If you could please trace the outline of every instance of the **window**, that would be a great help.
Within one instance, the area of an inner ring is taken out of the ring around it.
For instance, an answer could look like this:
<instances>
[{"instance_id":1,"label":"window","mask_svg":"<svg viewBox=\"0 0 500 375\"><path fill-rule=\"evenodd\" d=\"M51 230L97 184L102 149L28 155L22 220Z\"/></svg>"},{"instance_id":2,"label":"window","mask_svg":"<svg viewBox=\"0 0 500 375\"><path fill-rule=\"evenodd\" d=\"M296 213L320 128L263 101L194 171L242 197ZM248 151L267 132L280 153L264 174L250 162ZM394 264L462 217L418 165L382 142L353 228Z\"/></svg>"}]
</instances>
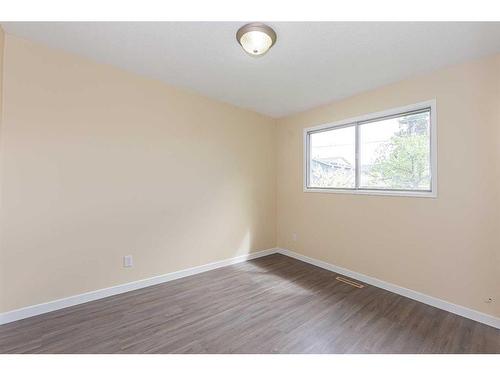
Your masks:
<instances>
[{"instance_id":1,"label":"window","mask_svg":"<svg viewBox=\"0 0 500 375\"><path fill-rule=\"evenodd\" d=\"M367 194L398 195L435 197L437 192L436 169L436 136L435 101L429 101L424 103L373 114L332 124L323 125L304 130L305 159L304 164L304 191Z\"/></svg>"}]
</instances>

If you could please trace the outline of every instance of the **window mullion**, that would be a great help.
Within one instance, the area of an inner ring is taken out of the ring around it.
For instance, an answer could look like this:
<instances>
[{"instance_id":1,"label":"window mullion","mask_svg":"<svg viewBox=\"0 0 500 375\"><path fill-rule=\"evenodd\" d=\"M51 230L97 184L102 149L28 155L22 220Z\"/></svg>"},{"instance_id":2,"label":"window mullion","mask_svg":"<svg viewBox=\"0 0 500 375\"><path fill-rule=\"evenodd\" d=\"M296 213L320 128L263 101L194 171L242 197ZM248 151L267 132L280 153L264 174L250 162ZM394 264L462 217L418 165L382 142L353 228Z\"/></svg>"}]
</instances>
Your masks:
<instances>
[{"instance_id":1,"label":"window mullion","mask_svg":"<svg viewBox=\"0 0 500 375\"><path fill-rule=\"evenodd\" d=\"M359 171L360 171L359 154L359 124L357 121L355 124L355 189L359 189L360 180L360 176Z\"/></svg>"}]
</instances>

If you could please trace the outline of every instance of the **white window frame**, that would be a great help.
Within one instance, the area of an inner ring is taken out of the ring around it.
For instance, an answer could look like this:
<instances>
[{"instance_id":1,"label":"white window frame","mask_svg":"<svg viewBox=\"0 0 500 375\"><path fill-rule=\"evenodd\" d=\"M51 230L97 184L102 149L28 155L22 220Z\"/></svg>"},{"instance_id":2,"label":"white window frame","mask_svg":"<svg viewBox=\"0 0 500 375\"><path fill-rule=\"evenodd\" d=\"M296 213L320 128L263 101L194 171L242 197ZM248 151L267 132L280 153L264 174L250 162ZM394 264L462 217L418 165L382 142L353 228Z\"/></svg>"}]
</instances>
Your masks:
<instances>
[{"instance_id":1,"label":"white window frame","mask_svg":"<svg viewBox=\"0 0 500 375\"><path fill-rule=\"evenodd\" d=\"M419 197L437 198L437 128L436 99L426 101L406 106L394 108L388 110L364 115L339 121L306 128L303 131L303 191L317 193L331 193L392 196ZM431 189L427 191L407 190L371 189L366 189L357 187L353 188L327 188L309 187L308 184L309 154L310 134L314 132L323 131L350 126L356 126L356 179L358 179L359 157L359 123L362 122L380 119L391 116L402 115L408 112L423 110L430 109L430 158L431 180Z\"/></svg>"}]
</instances>

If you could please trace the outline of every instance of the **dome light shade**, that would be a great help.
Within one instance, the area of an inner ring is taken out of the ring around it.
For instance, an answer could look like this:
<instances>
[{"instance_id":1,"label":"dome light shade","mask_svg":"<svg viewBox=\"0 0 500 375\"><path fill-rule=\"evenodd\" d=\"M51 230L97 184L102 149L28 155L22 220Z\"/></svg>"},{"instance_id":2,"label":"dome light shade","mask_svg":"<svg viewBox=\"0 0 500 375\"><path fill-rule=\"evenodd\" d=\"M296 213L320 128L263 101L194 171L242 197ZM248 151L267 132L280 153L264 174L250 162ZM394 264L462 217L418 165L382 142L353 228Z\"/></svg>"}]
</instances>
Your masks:
<instances>
[{"instance_id":1,"label":"dome light shade","mask_svg":"<svg viewBox=\"0 0 500 375\"><path fill-rule=\"evenodd\" d=\"M251 23L241 27L237 32L236 37L238 42L247 53L254 56L264 55L276 42L276 34L273 29L266 25L261 23Z\"/></svg>"}]
</instances>

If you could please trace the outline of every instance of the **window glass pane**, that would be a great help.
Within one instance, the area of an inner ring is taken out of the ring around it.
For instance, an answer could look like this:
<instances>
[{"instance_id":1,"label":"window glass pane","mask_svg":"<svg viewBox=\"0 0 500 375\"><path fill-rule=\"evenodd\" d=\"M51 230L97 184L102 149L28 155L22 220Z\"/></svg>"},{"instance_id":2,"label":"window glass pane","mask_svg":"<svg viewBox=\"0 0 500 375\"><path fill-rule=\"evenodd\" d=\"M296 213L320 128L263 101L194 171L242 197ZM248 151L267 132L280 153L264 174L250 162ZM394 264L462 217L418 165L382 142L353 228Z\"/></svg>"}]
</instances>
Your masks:
<instances>
[{"instance_id":1,"label":"window glass pane","mask_svg":"<svg viewBox=\"0 0 500 375\"><path fill-rule=\"evenodd\" d=\"M421 113L405 115L399 117L372 122L359 125L360 169L360 188L383 189L418 190L431 190L430 159L430 111Z\"/></svg>"},{"instance_id":2,"label":"window glass pane","mask_svg":"<svg viewBox=\"0 0 500 375\"><path fill-rule=\"evenodd\" d=\"M355 126L341 128L310 134L309 186L314 187L355 188Z\"/></svg>"}]
</instances>

